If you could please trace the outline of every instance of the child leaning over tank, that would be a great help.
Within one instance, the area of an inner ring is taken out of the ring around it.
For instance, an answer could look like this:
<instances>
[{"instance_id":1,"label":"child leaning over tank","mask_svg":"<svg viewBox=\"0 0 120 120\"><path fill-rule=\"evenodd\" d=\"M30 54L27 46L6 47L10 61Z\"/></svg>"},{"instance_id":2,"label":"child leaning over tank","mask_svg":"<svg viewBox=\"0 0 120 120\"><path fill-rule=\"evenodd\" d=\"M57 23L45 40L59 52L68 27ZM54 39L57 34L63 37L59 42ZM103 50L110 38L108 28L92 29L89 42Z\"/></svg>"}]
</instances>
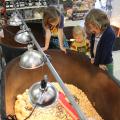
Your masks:
<instances>
[{"instance_id":1,"label":"child leaning over tank","mask_svg":"<svg viewBox=\"0 0 120 120\"><path fill-rule=\"evenodd\" d=\"M64 34L63 30L64 26L64 17L62 13L56 8L52 6L47 7L44 11L43 16L43 25L45 32L45 47L42 48L43 50L44 51L48 49L48 48L51 49L59 48L66 53L66 48L70 47L69 46L67 41L66 40L65 38L64 40Z\"/></svg>"}]
</instances>

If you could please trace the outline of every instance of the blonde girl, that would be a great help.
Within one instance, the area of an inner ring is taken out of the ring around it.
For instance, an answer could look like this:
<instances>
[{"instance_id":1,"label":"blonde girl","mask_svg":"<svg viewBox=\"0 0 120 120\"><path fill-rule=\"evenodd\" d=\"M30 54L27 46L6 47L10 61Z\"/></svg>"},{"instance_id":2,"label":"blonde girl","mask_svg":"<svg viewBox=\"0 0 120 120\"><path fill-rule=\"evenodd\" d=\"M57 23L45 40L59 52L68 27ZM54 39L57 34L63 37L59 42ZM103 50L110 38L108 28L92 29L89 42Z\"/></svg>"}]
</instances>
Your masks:
<instances>
[{"instance_id":1,"label":"blonde girl","mask_svg":"<svg viewBox=\"0 0 120 120\"><path fill-rule=\"evenodd\" d=\"M75 26L73 29L73 37L74 41L71 45L70 49L73 50L85 53L88 52L89 41L86 39L86 34L84 30L81 26Z\"/></svg>"},{"instance_id":2,"label":"blonde girl","mask_svg":"<svg viewBox=\"0 0 120 120\"><path fill-rule=\"evenodd\" d=\"M59 48L63 51L66 52L66 48L64 47L68 47L68 45L67 41L64 41L64 35L63 31L64 23L64 17L57 8L56 8L52 6L51 6L47 8L46 8L43 15L43 26L45 30L45 47L43 49L44 51L48 49L49 48Z\"/></svg>"}]
</instances>

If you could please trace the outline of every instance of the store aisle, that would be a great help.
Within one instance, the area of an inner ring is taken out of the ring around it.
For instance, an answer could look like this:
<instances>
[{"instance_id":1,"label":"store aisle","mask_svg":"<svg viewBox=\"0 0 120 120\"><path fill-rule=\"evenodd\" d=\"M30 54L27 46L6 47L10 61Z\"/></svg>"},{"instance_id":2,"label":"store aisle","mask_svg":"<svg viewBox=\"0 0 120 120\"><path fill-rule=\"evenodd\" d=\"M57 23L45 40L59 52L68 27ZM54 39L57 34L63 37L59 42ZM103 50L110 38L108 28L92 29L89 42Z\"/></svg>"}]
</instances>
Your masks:
<instances>
[{"instance_id":1,"label":"store aisle","mask_svg":"<svg viewBox=\"0 0 120 120\"><path fill-rule=\"evenodd\" d=\"M113 6L111 18L111 24L115 26L120 28L120 0L112 0L112 6Z\"/></svg>"},{"instance_id":2,"label":"store aisle","mask_svg":"<svg viewBox=\"0 0 120 120\"><path fill-rule=\"evenodd\" d=\"M114 70L113 73L114 71L114 75L119 81L120 79L120 50L116 51L113 52L113 58Z\"/></svg>"}]
</instances>

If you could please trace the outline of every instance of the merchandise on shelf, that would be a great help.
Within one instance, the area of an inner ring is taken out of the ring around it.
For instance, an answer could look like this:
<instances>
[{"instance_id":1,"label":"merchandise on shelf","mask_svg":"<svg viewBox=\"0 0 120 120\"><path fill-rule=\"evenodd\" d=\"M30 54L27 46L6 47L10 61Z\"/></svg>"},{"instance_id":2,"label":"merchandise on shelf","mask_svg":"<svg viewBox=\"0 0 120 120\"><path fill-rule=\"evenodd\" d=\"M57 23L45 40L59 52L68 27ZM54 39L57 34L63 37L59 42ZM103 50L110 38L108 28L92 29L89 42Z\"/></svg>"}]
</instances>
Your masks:
<instances>
[{"instance_id":1,"label":"merchandise on shelf","mask_svg":"<svg viewBox=\"0 0 120 120\"><path fill-rule=\"evenodd\" d=\"M47 6L47 0L17 0L13 3L14 2L10 0L6 0L6 7L8 19L14 11L15 10L14 3L16 7L19 11L23 17L26 21L33 20L42 19L42 14L41 12L38 14L37 15L38 11L39 11L45 7ZM37 13L35 12L36 10L37 12Z\"/></svg>"}]
</instances>

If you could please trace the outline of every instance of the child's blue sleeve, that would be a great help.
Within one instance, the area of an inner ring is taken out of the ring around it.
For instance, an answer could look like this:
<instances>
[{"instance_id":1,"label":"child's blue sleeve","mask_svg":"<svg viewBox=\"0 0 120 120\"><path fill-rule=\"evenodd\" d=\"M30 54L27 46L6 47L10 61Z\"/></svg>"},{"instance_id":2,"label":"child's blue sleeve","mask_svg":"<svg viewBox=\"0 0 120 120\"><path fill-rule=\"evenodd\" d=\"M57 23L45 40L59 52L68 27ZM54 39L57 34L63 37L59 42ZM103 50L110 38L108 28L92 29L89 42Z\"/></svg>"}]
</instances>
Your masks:
<instances>
[{"instance_id":1,"label":"child's blue sleeve","mask_svg":"<svg viewBox=\"0 0 120 120\"><path fill-rule=\"evenodd\" d=\"M64 15L62 14L60 15L61 19L60 23L59 28L63 28L64 26Z\"/></svg>"}]
</instances>

